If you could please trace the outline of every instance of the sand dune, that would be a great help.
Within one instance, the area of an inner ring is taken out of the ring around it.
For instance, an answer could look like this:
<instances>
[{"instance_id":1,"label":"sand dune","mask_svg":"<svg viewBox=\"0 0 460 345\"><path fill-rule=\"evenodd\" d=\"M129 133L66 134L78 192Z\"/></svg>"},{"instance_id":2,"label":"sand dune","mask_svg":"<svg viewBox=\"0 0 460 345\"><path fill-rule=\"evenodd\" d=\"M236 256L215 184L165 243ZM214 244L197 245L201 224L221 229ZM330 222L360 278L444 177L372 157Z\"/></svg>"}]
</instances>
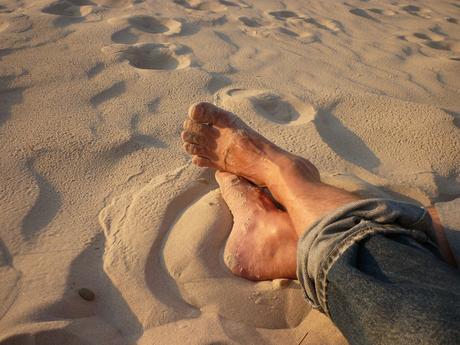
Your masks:
<instances>
[{"instance_id":1,"label":"sand dune","mask_svg":"<svg viewBox=\"0 0 460 345\"><path fill-rule=\"evenodd\" d=\"M199 100L211 101L240 115L248 124L288 150L312 160L322 172L324 181L365 195L398 198L426 205L460 196L460 5L454 1L400 1L159 0L5 0L0 3L0 345L102 344L297 344L307 334L302 344L346 344L345 340L328 319L307 307L297 281L250 282L233 276L224 265L223 250L233 219L218 190L212 172L193 167L181 147L179 135L189 104ZM92 290L95 299L81 297L81 288Z\"/></svg>"}]
</instances>

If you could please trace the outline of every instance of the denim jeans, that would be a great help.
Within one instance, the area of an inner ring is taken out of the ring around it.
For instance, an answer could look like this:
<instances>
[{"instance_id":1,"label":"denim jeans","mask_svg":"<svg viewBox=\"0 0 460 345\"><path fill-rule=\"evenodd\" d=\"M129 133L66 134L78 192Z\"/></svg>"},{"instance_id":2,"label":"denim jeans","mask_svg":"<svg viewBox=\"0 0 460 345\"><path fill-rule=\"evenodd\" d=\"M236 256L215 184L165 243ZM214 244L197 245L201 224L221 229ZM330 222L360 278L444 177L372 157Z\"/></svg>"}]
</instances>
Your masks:
<instances>
[{"instance_id":1,"label":"denim jeans","mask_svg":"<svg viewBox=\"0 0 460 345\"><path fill-rule=\"evenodd\" d=\"M349 204L315 223L299 240L298 257L298 276L308 302L330 317L351 344L450 344L460 344L460 276L457 270L447 265L441 258L437 250L432 230L431 221L425 210L415 205L382 199L368 199Z\"/></svg>"}]
</instances>

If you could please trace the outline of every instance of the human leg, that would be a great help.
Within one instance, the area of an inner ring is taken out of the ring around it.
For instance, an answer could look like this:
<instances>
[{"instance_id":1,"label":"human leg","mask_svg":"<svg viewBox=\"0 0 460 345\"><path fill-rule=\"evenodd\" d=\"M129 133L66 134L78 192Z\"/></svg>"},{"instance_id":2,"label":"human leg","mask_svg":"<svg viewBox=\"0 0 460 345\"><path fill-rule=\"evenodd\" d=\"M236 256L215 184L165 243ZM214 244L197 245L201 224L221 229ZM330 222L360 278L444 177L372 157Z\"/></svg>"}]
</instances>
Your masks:
<instances>
[{"instance_id":1,"label":"human leg","mask_svg":"<svg viewBox=\"0 0 460 345\"><path fill-rule=\"evenodd\" d=\"M351 344L409 345L414 344L426 345L447 344L457 344L460 338L460 276L457 271L448 265L426 247L405 235L375 235L353 245L340 257L330 270L327 276L328 283L327 294L329 313L332 319Z\"/></svg>"},{"instance_id":2,"label":"human leg","mask_svg":"<svg viewBox=\"0 0 460 345\"><path fill-rule=\"evenodd\" d=\"M330 316L350 339L355 344L382 343L392 343L396 339L402 343L424 343L416 340L417 333L426 344L436 338L439 344L451 342L459 325L444 321L459 319L457 304L453 309L449 304L449 299L458 298L458 294L453 290L458 284L454 275L440 258L428 250L434 240L430 218L423 209L413 205L384 200L361 200L356 196L320 182L318 170L308 161L285 152L249 128L234 115L207 103L192 107L182 135L185 149L192 155L195 164L227 171L242 176L259 185L267 186L278 201L286 207L299 236L297 275L304 289L307 300ZM398 274L399 261L388 260L387 253L408 263L413 259L412 276ZM395 270L383 277L378 271L383 264ZM354 259L346 261L356 247L364 247ZM409 249L396 243L396 238L410 243ZM397 325L386 318L390 315L399 317ZM363 291L352 288L354 284L364 287ZM436 273L432 275L423 275L429 269ZM358 261L367 257L371 263ZM449 281L447 289L442 285L444 281ZM400 303L401 309L393 308L396 303ZM365 265L370 272L361 272ZM434 316L426 312L430 309L435 312ZM433 300L433 293L440 297ZM366 298L365 304L360 298ZM412 250L421 251L414 254Z\"/></svg>"},{"instance_id":3,"label":"human leg","mask_svg":"<svg viewBox=\"0 0 460 345\"><path fill-rule=\"evenodd\" d=\"M243 178L224 172L216 172L216 179L219 184L222 196L226 202L234 218L233 226L225 247L224 256L226 264L234 274L253 280L263 280L279 278L296 278L296 254L298 237L287 212L278 209L274 203L266 193Z\"/></svg>"},{"instance_id":4,"label":"human leg","mask_svg":"<svg viewBox=\"0 0 460 345\"><path fill-rule=\"evenodd\" d=\"M315 166L307 160L287 152L274 144L253 130L234 114L208 103L197 103L190 108L188 117L184 124L182 135L185 150L192 155L192 161L199 166L210 167L244 177L258 185L266 186L280 203L287 209L296 230L300 236L316 219L340 206L353 201L360 200L358 196L328 185L321 183L319 173Z\"/></svg>"}]
</instances>

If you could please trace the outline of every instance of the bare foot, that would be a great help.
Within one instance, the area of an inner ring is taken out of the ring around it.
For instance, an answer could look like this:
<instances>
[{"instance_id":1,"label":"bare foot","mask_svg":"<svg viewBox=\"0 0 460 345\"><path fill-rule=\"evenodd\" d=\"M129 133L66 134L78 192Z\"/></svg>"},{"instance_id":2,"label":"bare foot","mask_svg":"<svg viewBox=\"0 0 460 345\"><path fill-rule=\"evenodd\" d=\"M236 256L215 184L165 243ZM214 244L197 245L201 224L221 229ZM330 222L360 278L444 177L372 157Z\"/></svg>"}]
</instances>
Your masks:
<instances>
[{"instance_id":1,"label":"bare foot","mask_svg":"<svg viewBox=\"0 0 460 345\"><path fill-rule=\"evenodd\" d=\"M321 182L318 170L310 161L292 154L283 150L253 130L235 115L209 103L199 103L191 106L188 118L185 122L182 134L185 150L192 155L192 162L201 167L209 167L228 172L244 177L260 186L267 186L273 195L287 210L298 234L303 233L316 220L327 213L345 204L360 199L357 196Z\"/></svg>"},{"instance_id":2,"label":"bare foot","mask_svg":"<svg viewBox=\"0 0 460 345\"><path fill-rule=\"evenodd\" d=\"M235 115L212 104L203 102L190 106L189 115L184 124L184 130L181 135L184 142L184 148L189 154L193 155L192 162L200 167L210 167L242 176L260 186L265 186L267 181L274 178L273 173L276 173L276 164L278 160L288 161L296 159L295 156L283 150L249 127ZM312 164L312 178L319 180L319 174Z\"/></svg>"},{"instance_id":3,"label":"bare foot","mask_svg":"<svg viewBox=\"0 0 460 345\"><path fill-rule=\"evenodd\" d=\"M244 179L229 173L217 172L216 179L220 186L222 195L234 217L234 224L226 245L224 253L226 264L234 274L253 280L263 280L281 278L296 278L296 250L298 238L292 223L287 213L278 209L270 198L259 188L254 186Z\"/></svg>"}]
</instances>

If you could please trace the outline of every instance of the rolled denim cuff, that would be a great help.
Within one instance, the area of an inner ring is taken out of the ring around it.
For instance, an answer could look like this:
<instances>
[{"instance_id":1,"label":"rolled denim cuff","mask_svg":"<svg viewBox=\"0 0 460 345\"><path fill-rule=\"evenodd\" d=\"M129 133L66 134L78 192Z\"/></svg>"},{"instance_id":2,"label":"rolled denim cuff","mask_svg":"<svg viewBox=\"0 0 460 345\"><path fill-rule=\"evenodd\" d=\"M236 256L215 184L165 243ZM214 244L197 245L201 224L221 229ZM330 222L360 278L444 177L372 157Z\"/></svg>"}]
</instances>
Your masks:
<instances>
[{"instance_id":1,"label":"rolled denim cuff","mask_svg":"<svg viewBox=\"0 0 460 345\"><path fill-rule=\"evenodd\" d=\"M368 199L357 201L346 205L323 217L314 223L299 239L297 251L297 276L303 288L305 299L315 308L330 316L327 304L327 275L334 264L346 250L359 241L376 234L404 234L410 236L420 242L436 243L434 232L430 216L424 208L408 203L384 199Z\"/></svg>"}]
</instances>

